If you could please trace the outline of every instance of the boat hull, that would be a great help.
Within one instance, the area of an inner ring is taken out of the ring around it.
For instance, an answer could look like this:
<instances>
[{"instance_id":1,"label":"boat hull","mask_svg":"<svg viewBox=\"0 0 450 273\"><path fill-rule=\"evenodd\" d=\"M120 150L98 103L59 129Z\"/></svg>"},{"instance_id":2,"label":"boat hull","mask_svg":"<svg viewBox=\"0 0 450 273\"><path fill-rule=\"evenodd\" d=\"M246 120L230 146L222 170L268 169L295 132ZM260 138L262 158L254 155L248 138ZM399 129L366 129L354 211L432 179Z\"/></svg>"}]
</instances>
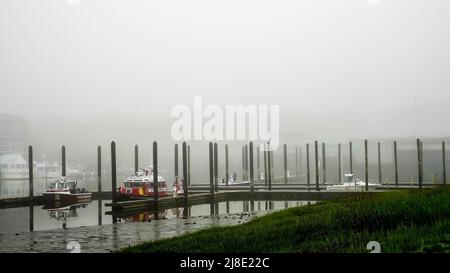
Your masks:
<instances>
[{"instance_id":1,"label":"boat hull","mask_svg":"<svg viewBox=\"0 0 450 273\"><path fill-rule=\"evenodd\" d=\"M75 194L59 193L49 193L45 192L47 193L43 193L44 198L46 202L53 202L72 203L83 202L87 202L91 201L92 193L79 193Z\"/></svg>"},{"instance_id":2,"label":"boat hull","mask_svg":"<svg viewBox=\"0 0 450 273\"><path fill-rule=\"evenodd\" d=\"M120 198L121 197L154 197L154 193L153 192L147 193L141 193L141 194L137 192L125 193L120 191L118 193ZM159 192L158 193L158 197L164 197L168 196L168 195L167 191L161 191Z\"/></svg>"}]
</instances>

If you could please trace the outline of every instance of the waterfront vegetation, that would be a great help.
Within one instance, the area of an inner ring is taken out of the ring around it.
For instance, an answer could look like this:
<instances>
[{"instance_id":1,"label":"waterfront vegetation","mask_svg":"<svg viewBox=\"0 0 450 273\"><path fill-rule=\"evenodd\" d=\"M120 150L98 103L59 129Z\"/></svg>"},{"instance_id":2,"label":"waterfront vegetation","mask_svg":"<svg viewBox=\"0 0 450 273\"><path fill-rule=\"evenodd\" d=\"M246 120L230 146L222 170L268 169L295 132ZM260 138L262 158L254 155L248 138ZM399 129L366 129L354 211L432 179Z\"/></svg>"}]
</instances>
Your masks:
<instances>
[{"instance_id":1,"label":"waterfront vegetation","mask_svg":"<svg viewBox=\"0 0 450 273\"><path fill-rule=\"evenodd\" d=\"M287 209L257 218L248 223L235 226L219 227L212 227L193 233L173 238L144 243L124 249L121 252L209 252L215 253L260 252L353 252L366 253L370 251L366 249L368 241L378 241L381 245L381 252L450 252L450 187L443 186L438 188L419 190L400 190L322 202L312 205Z\"/></svg>"}]
</instances>

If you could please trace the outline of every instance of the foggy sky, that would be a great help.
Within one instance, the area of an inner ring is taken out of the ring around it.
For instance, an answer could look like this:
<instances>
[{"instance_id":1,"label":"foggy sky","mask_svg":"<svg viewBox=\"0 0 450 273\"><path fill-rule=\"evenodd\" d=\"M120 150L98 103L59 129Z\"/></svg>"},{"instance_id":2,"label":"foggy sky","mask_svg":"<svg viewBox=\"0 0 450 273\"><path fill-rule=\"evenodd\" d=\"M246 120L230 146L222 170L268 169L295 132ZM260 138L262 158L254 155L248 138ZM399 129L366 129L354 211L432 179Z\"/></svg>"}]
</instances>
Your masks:
<instances>
[{"instance_id":1,"label":"foggy sky","mask_svg":"<svg viewBox=\"0 0 450 273\"><path fill-rule=\"evenodd\" d=\"M366 0L295 0L290 1L232 0L173 0L155 1L81 0L80 6L69 6L65 0L1 0L0 5L0 112L23 115L30 120L34 141L44 145L72 142L95 144L117 139L130 144L157 139L167 141L173 120L170 116L171 107L178 104L192 105L194 96L202 96L205 104L279 104L281 116L281 140L322 138L450 136L450 127L445 123L450 112L450 30L450 2L445 0L380 0L380 5L372 5ZM142 134L129 134L137 127Z\"/></svg>"}]
</instances>

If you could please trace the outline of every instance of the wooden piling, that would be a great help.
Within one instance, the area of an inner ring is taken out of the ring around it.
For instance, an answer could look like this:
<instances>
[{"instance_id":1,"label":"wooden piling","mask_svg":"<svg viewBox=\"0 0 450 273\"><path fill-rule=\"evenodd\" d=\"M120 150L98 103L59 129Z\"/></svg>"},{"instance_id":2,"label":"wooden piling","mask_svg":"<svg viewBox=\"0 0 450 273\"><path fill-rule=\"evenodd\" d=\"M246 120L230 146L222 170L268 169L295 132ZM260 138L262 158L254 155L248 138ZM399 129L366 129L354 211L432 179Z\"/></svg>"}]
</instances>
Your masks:
<instances>
[{"instance_id":1,"label":"wooden piling","mask_svg":"<svg viewBox=\"0 0 450 273\"><path fill-rule=\"evenodd\" d=\"M420 150L421 166L421 183L420 187L421 189L424 181L424 170L423 172L424 167L423 150L423 142L421 139L420 144Z\"/></svg>"},{"instance_id":2,"label":"wooden piling","mask_svg":"<svg viewBox=\"0 0 450 273\"><path fill-rule=\"evenodd\" d=\"M421 151L421 142L419 138L418 137L416 141L417 143L417 149L418 167L418 175L419 187L421 190L422 186L422 176L421 169L422 171L421 164L422 166Z\"/></svg>"},{"instance_id":3,"label":"wooden piling","mask_svg":"<svg viewBox=\"0 0 450 273\"><path fill-rule=\"evenodd\" d=\"M350 173L353 174L353 167L352 152L352 143L350 140L349 145L349 161Z\"/></svg>"},{"instance_id":4,"label":"wooden piling","mask_svg":"<svg viewBox=\"0 0 450 273\"><path fill-rule=\"evenodd\" d=\"M66 150L64 144L61 149L62 157L62 176L65 177L66 175Z\"/></svg>"},{"instance_id":5,"label":"wooden piling","mask_svg":"<svg viewBox=\"0 0 450 273\"><path fill-rule=\"evenodd\" d=\"M249 176L248 174L249 170L248 165L248 145L246 144L245 143L244 158L245 180L248 180Z\"/></svg>"},{"instance_id":6,"label":"wooden piling","mask_svg":"<svg viewBox=\"0 0 450 273\"><path fill-rule=\"evenodd\" d=\"M187 146L186 141L183 141L183 182L184 200L184 207L188 207L188 201L189 191L188 193L189 187L188 189L189 181L187 161Z\"/></svg>"},{"instance_id":7,"label":"wooden piling","mask_svg":"<svg viewBox=\"0 0 450 273\"><path fill-rule=\"evenodd\" d=\"M213 143L211 142L209 142L209 164L210 182L210 193L213 198L214 195L214 160Z\"/></svg>"},{"instance_id":8,"label":"wooden piling","mask_svg":"<svg viewBox=\"0 0 450 273\"><path fill-rule=\"evenodd\" d=\"M323 178L322 180L323 184L326 184L327 179L326 176L326 149L325 144L326 143L322 142L322 164L323 174Z\"/></svg>"},{"instance_id":9,"label":"wooden piling","mask_svg":"<svg viewBox=\"0 0 450 273\"><path fill-rule=\"evenodd\" d=\"M318 159L319 161L318 154L318 143L319 142L315 141L315 173L316 191L319 191L319 172Z\"/></svg>"},{"instance_id":10,"label":"wooden piling","mask_svg":"<svg viewBox=\"0 0 450 273\"><path fill-rule=\"evenodd\" d=\"M445 151L446 153L445 141L442 141L442 174L443 184L446 185L446 156Z\"/></svg>"},{"instance_id":11,"label":"wooden piling","mask_svg":"<svg viewBox=\"0 0 450 273\"><path fill-rule=\"evenodd\" d=\"M155 141L153 141L153 176L154 194L154 198L157 202L159 199L159 190L158 167L158 157L157 142ZM187 191L185 191L184 194L187 195ZM186 177L187 176L183 177L186 178ZM184 182L183 185L185 184Z\"/></svg>"},{"instance_id":12,"label":"wooden piling","mask_svg":"<svg viewBox=\"0 0 450 273\"><path fill-rule=\"evenodd\" d=\"M225 147L225 176L226 174L225 182L227 187L229 183L229 176L230 178L229 169L229 159L228 148L228 144L226 144Z\"/></svg>"},{"instance_id":13,"label":"wooden piling","mask_svg":"<svg viewBox=\"0 0 450 273\"><path fill-rule=\"evenodd\" d=\"M245 181L245 162L244 164L245 160L245 153L244 148L245 150L244 145L241 150L242 150L242 181Z\"/></svg>"},{"instance_id":14,"label":"wooden piling","mask_svg":"<svg viewBox=\"0 0 450 273\"><path fill-rule=\"evenodd\" d=\"M112 202L115 203L117 202L117 181L116 162L116 145L114 141L112 141L111 144L111 173L112 193Z\"/></svg>"},{"instance_id":15,"label":"wooden piling","mask_svg":"<svg viewBox=\"0 0 450 273\"><path fill-rule=\"evenodd\" d=\"M216 141L214 144L214 175L215 191L218 192L218 145Z\"/></svg>"},{"instance_id":16,"label":"wooden piling","mask_svg":"<svg viewBox=\"0 0 450 273\"><path fill-rule=\"evenodd\" d=\"M250 188L251 192L254 192L254 172L253 167L254 169L253 162L253 142L250 142L249 147L249 160L250 178Z\"/></svg>"},{"instance_id":17,"label":"wooden piling","mask_svg":"<svg viewBox=\"0 0 450 273\"><path fill-rule=\"evenodd\" d=\"M287 184L288 182L288 178L287 161L287 144L284 144L283 147L283 151L284 165L283 163L284 167L284 183Z\"/></svg>"},{"instance_id":18,"label":"wooden piling","mask_svg":"<svg viewBox=\"0 0 450 273\"><path fill-rule=\"evenodd\" d=\"M98 192L102 192L102 170L101 166L102 166L101 152L101 148L100 144L97 148L97 184L98 188L97 190Z\"/></svg>"},{"instance_id":19,"label":"wooden piling","mask_svg":"<svg viewBox=\"0 0 450 273\"><path fill-rule=\"evenodd\" d=\"M382 183L382 174L381 157L381 143L379 142L377 143L378 155L378 179L379 183Z\"/></svg>"},{"instance_id":20,"label":"wooden piling","mask_svg":"<svg viewBox=\"0 0 450 273\"><path fill-rule=\"evenodd\" d=\"M260 147L261 146L257 145L257 177L256 175L258 182L261 178L261 174L260 176L261 173L260 166Z\"/></svg>"},{"instance_id":21,"label":"wooden piling","mask_svg":"<svg viewBox=\"0 0 450 273\"><path fill-rule=\"evenodd\" d=\"M269 153L270 157L270 161L271 165L270 163L271 171L271 181L275 181L274 163L274 152L272 149Z\"/></svg>"},{"instance_id":22,"label":"wooden piling","mask_svg":"<svg viewBox=\"0 0 450 273\"><path fill-rule=\"evenodd\" d=\"M339 143L338 146L338 183L342 183L342 176L341 159L341 143Z\"/></svg>"},{"instance_id":23,"label":"wooden piling","mask_svg":"<svg viewBox=\"0 0 450 273\"><path fill-rule=\"evenodd\" d=\"M367 192L368 190L368 178L369 180L368 173L368 139L364 140L365 160L365 188Z\"/></svg>"},{"instance_id":24,"label":"wooden piling","mask_svg":"<svg viewBox=\"0 0 450 273\"><path fill-rule=\"evenodd\" d=\"M263 153L264 163L264 177L265 187L269 186L268 185L268 177L267 160L267 148L265 142L264 145Z\"/></svg>"},{"instance_id":25,"label":"wooden piling","mask_svg":"<svg viewBox=\"0 0 450 273\"><path fill-rule=\"evenodd\" d=\"M188 181L188 186L191 186L191 158L190 145L188 145L187 148L187 167L188 173L187 177Z\"/></svg>"},{"instance_id":26,"label":"wooden piling","mask_svg":"<svg viewBox=\"0 0 450 273\"><path fill-rule=\"evenodd\" d=\"M268 155L267 153L268 172L268 181L269 191L271 191L272 187L272 178L271 161L271 157L270 152L271 154L270 147L270 143L267 143L268 151L267 150Z\"/></svg>"},{"instance_id":27,"label":"wooden piling","mask_svg":"<svg viewBox=\"0 0 450 273\"><path fill-rule=\"evenodd\" d=\"M139 170L139 158L138 145L135 145L134 148L134 161L135 173L136 175Z\"/></svg>"},{"instance_id":28,"label":"wooden piling","mask_svg":"<svg viewBox=\"0 0 450 273\"><path fill-rule=\"evenodd\" d=\"M309 191L310 183L310 162L309 158L310 154L309 149L309 143L307 143L306 146L306 161L307 167L306 165L307 171L307 185Z\"/></svg>"},{"instance_id":29,"label":"wooden piling","mask_svg":"<svg viewBox=\"0 0 450 273\"><path fill-rule=\"evenodd\" d=\"M29 197L33 197L34 193L33 182L33 176L34 178L33 171L33 149L31 145L28 148L28 162L29 180Z\"/></svg>"},{"instance_id":30,"label":"wooden piling","mask_svg":"<svg viewBox=\"0 0 450 273\"><path fill-rule=\"evenodd\" d=\"M178 144L175 144L174 147L174 170L175 180L177 180L179 176L179 165L178 167L179 162L178 155L179 151Z\"/></svg>"},{"instance_id":31,"label":"wooden piling","mask_svg":"<svg viewBox=\"0 0 450 273\"><path fill-rule=\"evenodd\" d=\"M302 147L299 147L299 174L301 177L302 173Z\"/></svg>"},{"instance_id":32,"label":"wooden piling","mask_svg":"<svg viewBox=\"0 0 450 273\"><path fill-rule=\"evenodd\" d=\"M398 162L397 145L397 141L394 141L394 158L395 180L396 187L400 186L399 185L398 167Z\"/></svg>"}]
</instances>

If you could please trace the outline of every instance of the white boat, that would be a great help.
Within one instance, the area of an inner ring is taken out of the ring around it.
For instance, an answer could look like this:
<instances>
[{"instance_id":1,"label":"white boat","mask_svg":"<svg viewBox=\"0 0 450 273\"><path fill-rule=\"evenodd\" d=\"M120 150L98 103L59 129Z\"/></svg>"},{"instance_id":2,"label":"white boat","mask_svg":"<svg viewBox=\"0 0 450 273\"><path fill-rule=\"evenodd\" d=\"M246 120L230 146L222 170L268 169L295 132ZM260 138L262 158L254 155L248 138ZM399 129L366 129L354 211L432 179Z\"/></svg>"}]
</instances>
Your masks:
<instances>
[{"instance_id":1,"label":"white boat","mask_svg":"<svg viewBox=\"0 0 450 273\"><path fill-rule=\"evenodd\" d=\"M88 192L85 188L78 187L78 181L76 180L67 179L66 177L61 177L55 182L50 184L49 188L43 193L44 199L47 202L54 202L56 201L69 203L84 202L90 202L92 193Z\"/></svg>"},{"instance_id":2,"label":"white boat","mask_svg":"<svg viewBox=\"0 0 450 273\"><path fill-rule=\"evenodd\" d=\"M27 161L19 154L6 154L0 156L0 171L1 179L10 180L23 180L28 179L28 171L29 173Z\"/></svg>"},{"instance_id":3,"label":"white boat","mask_svg":"<svg viewBox=\"0 0 450 273\"><path fill-rule=\"evenodd\" d=\"M150 166L150 170L142 169L130 177L126 178L124 181L124 185L119 187L119 194L126 196L145 196L154 197L155 195L154 191L153 174L153 166ZM161 176L158 175L158 196L162 197L167 196L167 185L165 179Z\"/></svg>"},{"instance_id":4,"label":"white boat","mask_svg":"<svg viewBox=\"0 0 450 273\"><path fill-rule=\"evenodd\" d=\"M338 184L327 186L326 190L331 190L331 191L335 190L344 191L365 191L366 189L366 182L359 179L355 179L355 175L353 174L347 174L343 175L347 178L347 181L341 184ZM381 184L377 183L368 183L367 185L369 189L369 190L373 190L376 188L381 186Z\"/></svg>"},{"instance_id":5,"label":"white boat","mask_svg":"<svg viewBox=\"0 0 450 273\"><path fill-rule=\"evenodd\" d=\"M235 174L229 176L228 186L235 186L246 185L250 185L251 181L249 180L237 180L237 175ZM223 186L227 184L224 178L220 180L219 183L220 186Z\"/></svg>"},{"instance_id":6,"label":"white boat","mask_svg":"<svg viewBox=\"0 0 450 273\"><path fill-rule=\"evenodd\" d=\"M230 181L228 182L228 186L237 186L246 185L250 185L251 181L249 180L245 180L247 181ZM226 186L226 182L221 182L223 186L224 183Z\"/></svg>"}]
</instances>

